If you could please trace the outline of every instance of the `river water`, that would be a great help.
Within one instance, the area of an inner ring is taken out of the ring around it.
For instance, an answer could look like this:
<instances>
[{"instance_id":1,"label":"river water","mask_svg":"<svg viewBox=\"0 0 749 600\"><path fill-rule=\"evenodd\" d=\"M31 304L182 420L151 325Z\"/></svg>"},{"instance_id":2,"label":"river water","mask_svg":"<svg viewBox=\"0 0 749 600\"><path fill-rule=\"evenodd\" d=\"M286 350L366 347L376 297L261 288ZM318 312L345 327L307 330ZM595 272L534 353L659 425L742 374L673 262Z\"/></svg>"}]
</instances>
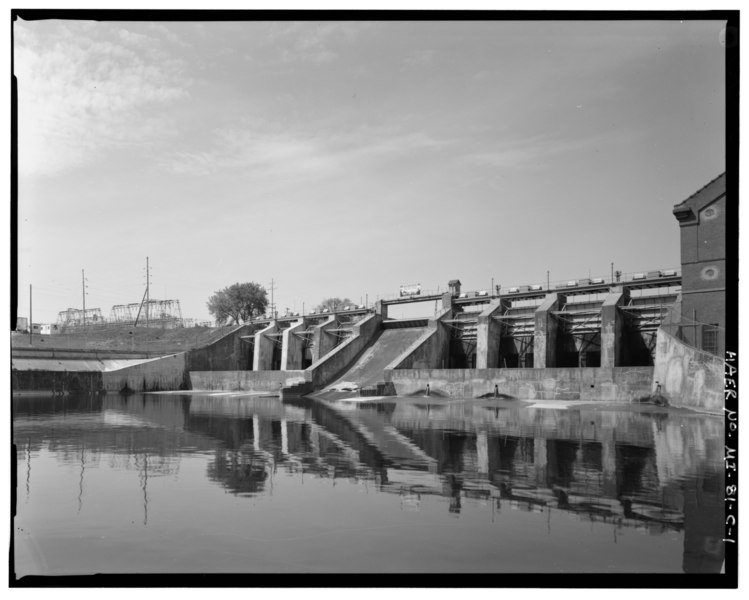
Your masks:
<instances>
[{"instance_id":1,"label":"river water","mask_svg":"<svg viewBox=\"0 0 749 600\"><path fill-rule=\"evenodd\" d=\"M718 418L678 410L596 404L396 398L354 401L282 403L278 398L223 393L13 399L13 431L16 460L15 576L114 573L718 573L723 559L723 421Z\"/></svg>"}]
</instances>

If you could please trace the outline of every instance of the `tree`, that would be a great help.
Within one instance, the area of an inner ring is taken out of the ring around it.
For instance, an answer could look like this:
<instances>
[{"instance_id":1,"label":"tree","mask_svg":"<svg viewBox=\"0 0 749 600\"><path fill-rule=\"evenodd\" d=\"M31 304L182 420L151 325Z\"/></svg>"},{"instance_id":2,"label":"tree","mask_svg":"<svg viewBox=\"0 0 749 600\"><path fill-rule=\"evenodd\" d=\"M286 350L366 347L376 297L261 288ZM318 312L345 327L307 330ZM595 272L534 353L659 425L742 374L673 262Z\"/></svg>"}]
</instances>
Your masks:
<instances>
[{"instance_id":1,"label":"tree","mask_svg":"<svg viewBox=\"0 0 749 600\"><path fill-rule=\"evenodd\" d=\"M216 292L210 297L207 303L207 307L218 323L222 324L231 319L237 324L247 321L264 313L267 306L267 297L266 290L257 283L251 282L247 283L237 283Z\"/></svg>"},{"instance_id":2,"label":"tree","mask_svg":"<svg viewBox=\"0 0 749 600\"><path fill-rule=\"evenodd\" d=\"M324 308L332 312L336 310L339 310L346 306L354 304L351 300L347 298L341 299L337 297L331 298L326 298L315 308L315 312L322 312Z\"/></svg>"}]
</instances>

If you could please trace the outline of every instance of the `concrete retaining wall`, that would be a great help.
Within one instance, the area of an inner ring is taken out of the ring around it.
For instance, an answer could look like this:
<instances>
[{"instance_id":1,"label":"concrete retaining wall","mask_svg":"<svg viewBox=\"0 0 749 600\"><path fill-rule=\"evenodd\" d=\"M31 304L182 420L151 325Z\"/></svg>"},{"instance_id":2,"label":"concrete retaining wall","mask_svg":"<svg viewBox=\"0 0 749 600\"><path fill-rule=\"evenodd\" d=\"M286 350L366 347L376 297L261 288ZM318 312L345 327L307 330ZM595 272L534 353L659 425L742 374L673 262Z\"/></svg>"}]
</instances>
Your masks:
<instances>
[{"instance_id":1,"label":"concrete retaining wall","mask_svg":"<svg viewBox=\"0 0 749 600\"><path fill-rule=\"evenodd\" d=\"M254 391L279 393L281 388L295 386L305 382L305 371L300 370L292 371L216 371L190 372L190 379L193 390Z\"/></svg>"},{"instance_id":2,"label":"concrete retaining wall","mask_svg":"<svg viewBox=\"0 0 749 600\"><path fill-rule=\"evenodd\" d=\"M349 366L370 343L381 330L382 317L377 314L371 314L363 319L353 326L353 336L345 341L319 360L308 367L305 372L306 380L311 383L314 389L319 389L331 382L345 369Z\"/></svg>"},{"instance_id":3,"label":"concrete retaining wall","mask_svg":"<svg viewBox=\"0 0 749 600\"><path fill-rule=\"evenodd\" d=\"M12 388L14 392L33 392L50 391L56 393L88 393L134 391L169 391L189 388L189 380L186 376L186 352L143 361L124 360L85 361L77 360L68 360L52 361L45 359L23 359L15 362L21 363L28 368L18 369L14 368L12 372ZM136 362L118 369L120 363ZM34 362L40 363L35 368Z\"/></svg>"},{"instance_id":4,"label":"concrete retaining wall","mask_svg":"<svg viewBox=\"0 0 749 600\"><path fill-rule=\"evenodd\" d=\"M11 356L15 359L31 359L36 358L40 359L73 360L94 360L139 359L152 358L162 356L164 353L119 350L85 349L69 349L65 348L51 349L36 348L11 348Z\"/></svg>"},{"instance_id":5,"label":"concrete retaining wall","mask_svg":"<svg viewBox=\"0 0 749 600\"><path fill-rule=\"evenodd\" d=\"M71 393L96 393L104 391L101 371L80 371L22 370L13 369L11 373L12 394L21 393L51 393L55 395Z\"/></svg>"},{"instance_id":6,"label":"concrete retaining wall","mask_svg":"<svg viewBox=\"0 0 749 600\"><path fill-rule=\"evenodd\" d=\"M187 371L232 370L251 369L251 345L241 340L241 336L250 336L256 328L252 325L243 325L229 332L222 338L201 348L192 349L187 352Z\"/></svg>"},{"instance_id":7,"label":"concrete retaining wall","mask_svg":"<svg viewBox=\"0 0 749 600\"><path fill-rule=\"evenodd\" d=\"M650 394L653 371L653 367L618 367L614 368L480 369L437 369L389 370L384 373L386 381L392 382L398 395L407 395L423 391L428 383L432 393L442 394L452 397L476 397L494 392L496 384L498 393L522 399L543 400L571 400L625 402L635 401Z\"/></svg>"},{"instance_id":8,"label":"concrete retaining wall","mask_svg":"<svg viewBox=\"0 0 749 600\"><path fill-rule=\"evenodd\" d=\"M145 362L125 368L101 373L103 387L105 391L118 392L125 390L138 392L147 391L171 391L189 388L189 381L186 376L187 353L180 353Z\"/></svg>"},{"instance_id":9,"label":"concrete retaining wall","mask_svg":"<svg viewBox=\"0 0 749 600\"><path fill-rule=\"evenodd\" d=\"M676 406L703 410L708 412L721 413L724 405L724 374L725 364L723 360L716 356L696 349L684 343L664 330L659 328L657 335L654 374L653 379L661 384L661 392L672 406Z\"/></svg>"}]
</instances>

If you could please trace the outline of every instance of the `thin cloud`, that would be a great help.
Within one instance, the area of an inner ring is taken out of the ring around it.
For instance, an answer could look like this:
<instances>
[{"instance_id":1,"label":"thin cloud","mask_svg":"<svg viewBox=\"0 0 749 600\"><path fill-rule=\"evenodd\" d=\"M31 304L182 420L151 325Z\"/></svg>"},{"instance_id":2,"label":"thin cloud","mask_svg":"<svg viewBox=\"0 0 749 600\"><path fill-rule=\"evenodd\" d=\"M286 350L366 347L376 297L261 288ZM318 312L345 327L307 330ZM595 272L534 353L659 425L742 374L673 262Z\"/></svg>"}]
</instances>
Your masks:
<instances>
[{"instance_id":1,"label":"thin cloud","mask_svg":"<svg viewBox=\"0 0 749 600\"><path fill-rule=\"evenodd\" d=\"M166 171L182 175L202 176L241 170L247 174L268 177L278 176L317 179L348 173L354 168L361 168L389 160L402 160L405 155L419 156L425 152L445 147L446 143L423 132L398 130L392 127L361 127L349 132L332 130L315 134L291 133L279 130L268 130L267 126L226 128L214 131L212 144L208 150L182 151L161 158L159 163Z\"/></svg>"},{"instance_id":2,"label":"thin cloud","mask_svg":"<svg viewBox=\"0 0 749 600\"><path fill-rule=\"evenodd\" d=\"M306 63L323 64L336 60L345 49L365 30L371 27L372 23L360 22L332 22L330 23L293 23L273 24L266 37L266 44L278 49L278 58L285 63L302 62Z\"/></svg>"},{"instance_id":3,"label":"thin cloud","mask_svg":"<svg viewBox=\"0 0 749 600\"><path fill-rule=\"evenodd\" d=\"M16 26L15 67L19 92L18 112L19 124L19 174L24 175L47 175L95 161L105 151L124 145L144 144L164 133L157 117L143 118L143 109L165 105L188 96L189 79L177 78L182 70L179 61L166 59L155 61L153 55L160 55L156 38L118 28L115 32L103 25L98 28L87 22L82 28L76 23L67 24L57 35L46 37L31 24L19 22Z\"/></svg>"},{"instance_id":4,"label":"thin cloud","mask_svg":"<svg viewBox=\"0 0 749 600\"><path fill-rule=\"evenodd\" d=\"M283 133L272 133L246 130L222 129L214 132L214 142L209 149L201 151L183 151L161 158L159 162L161 166L172 173L197 176L210 175L225 171L243 170L249 175L260 173L264 176L275 176L282 172L288 176L307 174L318 178L336 167L336 159L328 153L320 142L311 138L306 139Z\"/></svg>"},{"instance_id":5,"label":"thin cloud","mask_svg":"<svg viewBox=\"0 0 749 600\"><path fill-rule=\"evenodd\" d=\"M435 50L417 50L403 60L403 66L406 70L419 68L432 63L436 55Z\"/></svg>"},{"instance_id":6,"label":"thin cloud","mask_svg":"<svg viewBox=\"0 0 749 600\"><path fill-rule=\"evenodd\" d=\"M146 24L147 29L154 32L156 37L167 42L180 47L185 48L189 47L190 45L178 35L171 30L171 29L160 23L153 22Z\"/></svg>"},{"instance_id":7,"label":"thin cloud","mask_svg":"<svg viewBox=\"0 0 749 600\"><path fill-rule=\"evenodd\" d=\"M460 160L474 165L495 168L506 168L511 169L534 168L556 156L566 153L575 152L593 147L602 147L612 143L621 144L629 144L642 133L631 131L626 133L618 132L575 139L563 139L544 136L536 136L511 140L487 145L483 150L468 152L461 156Z\"/></svg>"}]
</instances>

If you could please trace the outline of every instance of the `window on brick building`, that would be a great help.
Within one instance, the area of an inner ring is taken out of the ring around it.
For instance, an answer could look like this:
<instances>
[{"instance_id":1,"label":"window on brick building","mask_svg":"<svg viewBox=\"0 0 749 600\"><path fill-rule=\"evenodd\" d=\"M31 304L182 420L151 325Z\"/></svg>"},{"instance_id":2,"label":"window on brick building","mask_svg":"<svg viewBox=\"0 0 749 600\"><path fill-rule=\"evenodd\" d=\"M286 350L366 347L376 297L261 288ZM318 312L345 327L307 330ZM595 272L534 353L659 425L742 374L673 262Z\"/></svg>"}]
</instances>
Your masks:
<instances>
[{"instance_id":1,"label":"window on brick building","mask_svg":"<svg viewBox=\"0 0 749 600\"><path fill-rule=\"evenodd\" d=\"M718 324L703 325L702 338L702 349L707 352L718 355Z\"/></svg>"}]
</instances>

